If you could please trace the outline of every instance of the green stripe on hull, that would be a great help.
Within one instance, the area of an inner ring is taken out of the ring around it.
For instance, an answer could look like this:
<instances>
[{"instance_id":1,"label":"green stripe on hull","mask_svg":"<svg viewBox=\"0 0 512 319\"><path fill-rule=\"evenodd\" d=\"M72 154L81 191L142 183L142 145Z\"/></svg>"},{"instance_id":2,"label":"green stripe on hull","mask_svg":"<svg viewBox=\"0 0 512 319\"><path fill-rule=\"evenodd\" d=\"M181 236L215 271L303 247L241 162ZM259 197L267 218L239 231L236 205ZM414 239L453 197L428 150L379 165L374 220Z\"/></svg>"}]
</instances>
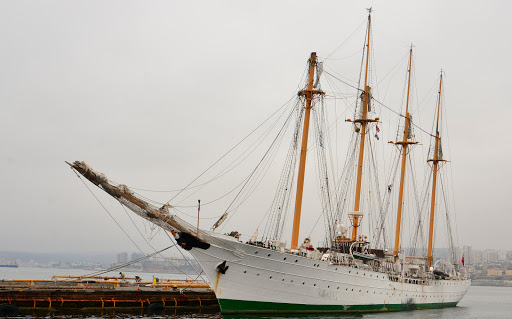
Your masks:
<instances>
[{"instance_id":1,"label":"green stripe on hull","mask_svg":"<svg viewBox=\"0 0 512 319\"><path fill-rule=\"evenodd\" d=\"M325 313L348 312L369 312L392 311L404 311L420 309L432 309L450 307L455 307L458 302L416 304L412 303L400 304L380 304L358 305L316 305L302 304L280 303L264 302L224 299L218 299L222 314L243 313Z\"/></svg>"}]
</instances>

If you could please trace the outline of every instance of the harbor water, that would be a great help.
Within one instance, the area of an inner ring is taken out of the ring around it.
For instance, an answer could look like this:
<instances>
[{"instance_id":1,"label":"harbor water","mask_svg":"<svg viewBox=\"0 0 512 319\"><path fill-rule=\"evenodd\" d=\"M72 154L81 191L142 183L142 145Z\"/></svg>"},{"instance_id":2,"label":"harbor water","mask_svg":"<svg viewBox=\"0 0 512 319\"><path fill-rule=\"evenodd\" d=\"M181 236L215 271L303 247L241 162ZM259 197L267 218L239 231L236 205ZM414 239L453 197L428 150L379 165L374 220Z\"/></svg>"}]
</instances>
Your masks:
<instances>
[{"instance_id":1,"label":"harbor water","mask_svg":"<svg viewBox=\"0 0 512 319\"><path fill-rule=\"evenodd\" d=\"M5 279L52 279L52 276L81 276L99 273L99 270L81 269L67 269L45 268L21 267L17 268L5 267L0 267L0 280ZM119 270L115 271L112 271L100 274L99 276L119 276L119 272L122 271L126 277L130 277L139 276L144 281L152 281L153 276L162 279L175 279L182 280L186 279L193 280L207 280L207 278L204 274L198 278L198 275L194 274L187 275L180 273L173 274L167 273L158 273L136 272Z\"/></svg>"}]
</instances>

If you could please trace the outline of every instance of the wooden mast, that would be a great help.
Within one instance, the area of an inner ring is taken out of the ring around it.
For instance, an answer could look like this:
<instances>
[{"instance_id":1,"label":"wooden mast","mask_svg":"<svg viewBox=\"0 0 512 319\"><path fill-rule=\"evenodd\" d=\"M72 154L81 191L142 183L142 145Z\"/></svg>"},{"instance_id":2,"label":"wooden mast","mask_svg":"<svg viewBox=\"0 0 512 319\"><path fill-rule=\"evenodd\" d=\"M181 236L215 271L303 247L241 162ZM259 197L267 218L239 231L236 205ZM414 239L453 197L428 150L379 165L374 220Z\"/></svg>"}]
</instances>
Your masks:
<instances>
[{"instance_id":1,"label":"wooden mast","mask_svg":"<svg viewBox=\"0 0 512 319\"><path fill-rule=\"evenodd\" d=\"M430 223L429 230L428 253L427 258L429 267L433 266L432 265L433 257L432 253L433 247L433 242L434 220L435 213L436 191L437 175L438 167L438 163L442 160L439 155L439 142L440 140L439 125L440 105L441 101L442 79L442 71L441 71L439 88L438 105L437 112L436 133L435 140L434 159L429 159L428 162L433 162L433 174L432 197L431 202Z\"/></svg>"},{"instance_id":2,"label":"wooden mast","mask_svg":"<svg viewBox=\"0 0 512 319\"><path fill-rule=\"evenodd\" d=\"M360 201L362 178L362 172L364 155L364 151L366 131L367 121L368 106L370 95L370 88L368 85L368 70L369 60L370 42L371 20L371 8L369 9L368 24L367 46L366 59L365 86L365 89L363 93L363 110L361 119L357 119L353 122L361 122L361 133L359 153L357 178L356 191L354 211L358 212L360 207ZM357 233L357 227L353 230Z\"/></svg>"},{"instance_id":3,"label":"wooden mast","mask_svg":"<svg viewBox=\"0 0 512 319\"><path fill-rule=\"evenodd\" d=\"M410 120L410 115L408 111L410 92L410 88L412 65L412 45L410 49L410 54L408 74L408 79L407 96L406 103L405 122L403 138L401 142L397 142L394 144L402 146L402 157L401 174L399 196L397 216L396 232L395 237L395 245L393 253L396 262L399 251L400 241L401 222L402 216L403 200L403 196L405 179L408 144L412 144L415 142L409 142Z\"/></svg>"},{"instance_id":4,"label":"wooden mast","mask_svg":"<svg viewBox=\"0 0 512 319\"><path fill-rule=\"evenodd\" d=\"M360 209L363 164L366 133L368 122L377 122L379 119L368 119L368 108L371 97L371 89L368 85L369 58L370 48L371 22L371 7L369 10L368 23L367 43L366 60L365 83L365 88L362 94L363 99L362 114L362 118L358 119L354 119L354 123L361 123L361 133L359 151L358 164L356 189L354 209L354 213L348 214L352 225L352 241L357 241L357 231L363 215L359 213Z\"/></svg>"},{"instance_id":5,"label":"wooden mast","mask_svg":"<svg viewBox=\"0 0 512 319\"><path fill-rule=\"evenodd\" d=\"M291 249L297 249L298 245L302 200L306 160L309 128L311 105L315 94L324 94L324 92L317 90L313 90L313 86L315 67L317 63L317 57L315 52L312 52L309 61L309 74L307 90L299 91L298 95L305 97L306 101L303 132L299 168L297 183L296 199L292 235Z\"/></svg>"}]
</instances>

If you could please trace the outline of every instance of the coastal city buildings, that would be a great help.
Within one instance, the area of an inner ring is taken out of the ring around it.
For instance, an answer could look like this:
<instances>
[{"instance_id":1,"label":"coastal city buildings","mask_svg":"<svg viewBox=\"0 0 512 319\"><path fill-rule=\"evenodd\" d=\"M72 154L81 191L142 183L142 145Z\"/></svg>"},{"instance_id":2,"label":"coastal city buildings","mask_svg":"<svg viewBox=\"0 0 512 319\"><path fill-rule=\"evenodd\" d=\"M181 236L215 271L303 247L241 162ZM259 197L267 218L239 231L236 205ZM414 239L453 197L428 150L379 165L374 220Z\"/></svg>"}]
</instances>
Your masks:
<instances>
[{"instance_id":1,"label":"coastal city buildings","mask_svg":"<svg viewBox=\"0 0 512 319\"><path fill-rule=\"evenodd\" d=\"M196 270L201 271L199 265L192 259L186 259L181 256L177 257L164 257L156 256L145 260L143 254L139 252L118 252L113 254L91 255L38 254L30 253L0 252L0 264L7 264L15 261L21 267L31 267L65 269L107 269L112 266L127 264L122 271L134 271L146 273L184 273L195 274ZM512 250L495 250L491 249L477 250L470 246L464 246L458 250L458 259L460 264L464 255L465 269L470 273L475 285L479 280L502 281L512 281ZM444 259L448 258L447 249L439 249L434 254L439 258Z\"/></svg>"},{"instance_id":2,"label":"coastal city buildings","mask_svg":"<svg viewBox=\"0 0 512 319\"><path fill-rule=\"evenodd\" d=\"M472 246L463 246L463 248L459 250L460 261L464 255L464 258L466 269L471 275L473 285L500 286L512 286L512 251L487 249L485 250L476 250L472 249Z\"/></svg>"}]
</instances>

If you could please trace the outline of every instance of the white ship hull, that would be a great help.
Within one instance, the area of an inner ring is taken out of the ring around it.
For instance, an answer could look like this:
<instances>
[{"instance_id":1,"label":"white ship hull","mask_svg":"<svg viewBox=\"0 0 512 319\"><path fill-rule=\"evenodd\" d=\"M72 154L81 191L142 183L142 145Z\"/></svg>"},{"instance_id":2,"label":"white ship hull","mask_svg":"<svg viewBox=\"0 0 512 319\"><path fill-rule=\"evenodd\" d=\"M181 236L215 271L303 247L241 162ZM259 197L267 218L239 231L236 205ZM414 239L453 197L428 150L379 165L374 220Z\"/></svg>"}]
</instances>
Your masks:
<instances>
[{"instance_id":1,"label":"white ship hull","mask_svg":"<svg viewBox=\"0 0 512 319\"><path fill-rule=\"evenodd\" d=\"M335 265L326 262L241 243L226 236L210 233L208 242L212 245L207 249L194 248L190 251L205 271L218 298L222 313L255 312L342 312L367 311L393 311L456 306L469 288L470 280L433 280L431 284L416 284L391 281L385 273L347 266ZM229 267L223 275L216 269L224 260Z\"/></svg>"}]
</instances>

